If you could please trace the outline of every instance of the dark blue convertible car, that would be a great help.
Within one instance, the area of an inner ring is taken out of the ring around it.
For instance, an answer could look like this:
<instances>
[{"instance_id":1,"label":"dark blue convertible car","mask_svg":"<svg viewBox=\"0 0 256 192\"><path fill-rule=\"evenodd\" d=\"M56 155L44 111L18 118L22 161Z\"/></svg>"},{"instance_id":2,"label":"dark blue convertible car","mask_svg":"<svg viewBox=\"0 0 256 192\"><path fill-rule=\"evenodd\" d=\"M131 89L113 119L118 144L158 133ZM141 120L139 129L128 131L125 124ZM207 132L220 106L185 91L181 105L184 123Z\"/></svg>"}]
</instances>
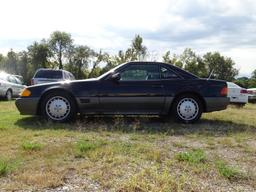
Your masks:
<instances>
[{"instance_id":1,"label":"dark blue convertible car","mask_svg":"<svg viewBox=\"0 0 256 192\"><path fill-rule=\"evenodd\" d=\"M202 79L194 75L172 65L158 62L128 62L120 65L97 78L93 79L68 81L31 86L24 89L20 97L16 101L16 105L21 114L40 115L50 120L58 122L65 122L74 119L78 113L87 115L102 114L111 114L140 115L140 114L166 116L169 115L181 122L190 123L197 121L203 112L208 112L226 109L229 102L227 95L227 85L225 81L218 80Z\"/></svg>"}]
</instances>

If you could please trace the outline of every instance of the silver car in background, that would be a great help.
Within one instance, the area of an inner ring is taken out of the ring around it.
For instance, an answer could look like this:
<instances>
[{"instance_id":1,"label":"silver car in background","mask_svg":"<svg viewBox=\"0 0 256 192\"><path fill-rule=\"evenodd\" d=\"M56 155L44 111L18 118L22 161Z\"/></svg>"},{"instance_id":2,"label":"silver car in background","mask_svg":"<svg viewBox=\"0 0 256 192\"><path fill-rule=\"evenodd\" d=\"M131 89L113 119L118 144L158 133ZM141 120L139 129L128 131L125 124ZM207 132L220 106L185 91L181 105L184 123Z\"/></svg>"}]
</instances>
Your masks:
<instances>
[{"instance_id":1,"label":"silver car in background","mask_svg":"<svg viewBox=\"0 0 256 192\"><path fill-rule=\"evenodd\" d=\"M31 85L41 84L46 83L62 81L69 80L73 80L75 79L72 73L69 72L64 70L45 69L44 69L43 67L43 69L39 69L35 72L34 76L31 80Z\"/></svg>"},{"instance_id":2,"label":"silver car in background","mask_svg":"<svg viewBox=\"0 0 256 192\"><path fill-rule=\"evenodd\" d=\"M242 107L243 106L247 103L248 103L248 98L249 94L247 90L232 82L227 82L228 89L228 93L227 97L231 98L230 99L230 103L233 104L237 105Z\"/></svg>"},{"instance_id":3,"label":"silver car in background","mask_svg":"<svg viewBox=\"0 0 256 192\"><path fill-rule=\"evenodd\" d=\"M27 86L23 85L22 78L21 76L13 75L4 72L0 72L0 97L2 97L8 100L10 100L14 97L18 97L20 93L20 92Z\"/></svg>"}]
</instances>

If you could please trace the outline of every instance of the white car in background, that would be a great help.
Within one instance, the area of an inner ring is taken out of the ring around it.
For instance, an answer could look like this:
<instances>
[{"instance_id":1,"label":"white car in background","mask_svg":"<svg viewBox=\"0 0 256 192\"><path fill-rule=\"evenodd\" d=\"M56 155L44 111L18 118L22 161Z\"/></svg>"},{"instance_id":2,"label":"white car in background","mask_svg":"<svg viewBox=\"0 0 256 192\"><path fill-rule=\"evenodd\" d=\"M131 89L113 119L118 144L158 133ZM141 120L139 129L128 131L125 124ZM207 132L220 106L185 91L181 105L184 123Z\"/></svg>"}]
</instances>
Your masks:
<instances>
[{"instance_id":1,"label":"white car in background","mask_svg":"<svg viewBox=\"0 0 256 192\"><path fill-rule=\"evenodd\" d=\"M228 93L227 97L231 98L230 99L230 103L232 104L236 104L240 106L244 106L247 102L248 104L248 97L249 95L247 89L243 88L236 84L231 82L227 82L228 89Z\"/></svg>"},{"instance_id":2,"label":"white car in background","mask_svg":"<svg viewBox=\"0 0 256 192\"><path fill-rule=\"evenodd\" d=\"M5 99L10 100L14 97L18 97L21 91L26 87L21 80L21 76L13 75L4 72L0 72L0 97L4 97Z\"/></svg>"}]
</instances>

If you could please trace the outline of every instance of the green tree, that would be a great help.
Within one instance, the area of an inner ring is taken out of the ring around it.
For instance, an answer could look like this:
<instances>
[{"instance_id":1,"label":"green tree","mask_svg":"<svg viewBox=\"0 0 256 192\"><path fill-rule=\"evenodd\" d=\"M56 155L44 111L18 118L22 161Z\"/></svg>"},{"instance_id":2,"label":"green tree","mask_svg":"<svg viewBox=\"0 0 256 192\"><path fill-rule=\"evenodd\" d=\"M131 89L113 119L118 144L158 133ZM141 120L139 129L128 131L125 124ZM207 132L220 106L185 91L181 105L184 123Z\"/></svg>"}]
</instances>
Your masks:
<instances>
[{"instance_id":1,"label":"green tree","mask_svg":"<svg viewBox=\"0 0 256 192\"><path fill-rule=\"evenodd\" d=\"M69 51L68 50L72 47L73 41L70 34L66 33L67 32L56 31L52 33L50 37L49 42L50 49L51 49L54 56L59 66L59 69L63 69L63 58L67 55Z\"/></svg>"},{"instance_id":2,"label":"green tree","mask_svg":"<svg viewBox=\"0 0 256 192\"><path fill-rule=\"evenodd\" d=\"M89 78L96 77L100 75L101 74L101 70L99 66L100 63L103 62L107 62L109 58L109 55L107 53L103 53L100 49L100 52L98 53L94 53L94 55L96 58L97 59L92 62L93 64L92 68L89 74Z\"/></svg>"},{"instance_id":3,"label":"green tree","mask_svg":"<svg viewBox=\"0 0 256 192\"><path fill-rule=\"evenodd\" d=\"M174 53L171 57L170 51L168 51L163 55L162 59L163 57L163 62L174 65L180 68L183 68L183 63L180 61L179 56L178 56L175 54Z\"/></svg>"},{"instance_id":4,"label":"green tree","mask_svg":"<svg viewBox=\"0 0 256 192\"><path fill-rule=\"evenodd\" d=\"M14 74L17 74L18 72L18 54L16 53L11 49L7 54L6 63L6 68L7 72Z\"/></svg>"},{"instance_id":5,"label":"green tree","mask_svg":"<svg viewBox=\"0 0 256 192\"><path fill-rule=\"evenodd\" d=\"M75 73L74 73L77 79L80 79L85 78L85 75L84 70L85 72L88 68L88 65L90 61L89 59L94 55L94 51L87 46L78 46L74 48L73 61L75 68Z\"/></svg>"},{"instance_id":6,"label":"green tree","mask_svg":"<svg viewBox=\"0 0 256 192\"><path fill-rule=\"evenodd\" d=\"M249 82L248 88L256 88L256 78L251 78Z\"/></svg>"},{"instance_id":7,"label":"green tree","mask_svg":"<svg viewBox=\"0 0 256 192\"><path fill-rule=\"evenodd\" d=\"M240 77L238 78L234 81L234 82L240 86L244 88L248 88L249 87L250 79L247 77Z\"/></svg>"},{"instance_id":8,"label":"green tree","mask_svg":"<svg viewBox=\"0 0 256 192\"><path fill-rule=\"evenodd\" d=\"M30 76L29 71L30 71L29 68L29 62L28 53L25 51L21 51L18 55L19 59L18 60L19 64L18 65L18 72L19 70L18 74L22 76L24 80L24 81L28 83L29 79L29 74Z\"/></svg>"},{"instance_id":9,"label":"green tree","mask_svg":"<svg viewBox=\"0 0 256 192\"><path fill-rule=\"evenodd\" d=\"M136 57L135 59L134 54L131 48L130 48L125 51L120 50L117 55L116 55L112 58L112 62L116 64L116 65L119 64L120 64L134 60L136 60Z\"/></svg>"},{"instance_id":10,"label":"green tree","mask_svg":"<svg viewBox=\"0 0 256 192\"><path fill-rule=\"evenodd\" d=\"M207 65L208 71L209 72L213 70L213 77L219 79L225 80L228 81L232 81L234 80L236 75L238 75L238 70L234 68L235 63L234 62L231 58L225 57L219 54L221 53L217 52L213 52L215 53L207 52L203 57L203 62Z\"/></svg>"},{"instance_id":11,"label":"green tree","mask_svg":"<svg viewBox=\"0 0 256 192\"><path fill-rule=\"evenodd\" d=\"M5 70L5 58L1 53L0 56L0 70Z\"/></svg>"},{"instance_id":12,"label":"green tree","mask_svg":"<svg viewBox=\"0 0 256 192\"><path fill-rule=\"evenodd\" d=\"M200 56L196 55L196 54L192 49L188 48L187 47L175 62L179 63L179 65L184 67L184 69L200 77L206 77L207 75L207 70L206 65L203 61Z\"/></svg>"},{"instance_id":13,"label":"green tree","mask_svg":"<svg viewBox=\"0 0 256 192\"><path fill-rule=\"evenodd\" d=\"M143 38L139 35L135 35L134 39L132 41L131 49L127 49L129 55L130 53L131 60L143 60L145 57L147 53L147 47L143 45Z\"/></svg>"},{"instance_id":14,"label":"green tree","mask_svg":"<svg viewBox=\"0 0 256 192\"><path fill-rule=\"evenodd\" d=\"M141 60L145 59L145 58L147 54L147 47L143 45L143 38L139 35L135 35L135 36L130 47L124 51L122 50L118 50L120 51L116 54L118 55L110 56L109 55L103 60L108 64L102 69L101 73L103 73L118 65L123 63L132 61Z\"/></svg>"},{"instance_id":15,"label":"green tree","mask_svg":"<svg viewBox=\"0 0 256 192\"><path fill-rule=\"evenodd\" d=\"M170 51L167 51L167 53L166 51L162 57L164 63L173 64L173 61L172 60Z\"/></svg>"},{"instance_id":16,"label":"green tree","mask_svg":"<svg viewBox=\"0 0 256 192\"><path fill-rule=\"evenodd\" d=\"M48 45L45 41L41 41L41 43L35 42L31 45L28 48L28 54L30 61L30 62L32 65L32 70L34 71L38 69L39 68L45 68L50 67L50 64L49 59L51 55L51 52Z\"/></svg>"},{"instance_id":17,"label":"green tree","mask_svg":"<svg viewBox=\"0 0 256 192\"><path fill-rule=\"evenodd\" d=\"M252 73L251 78L256 79L256 68Z\"/></svg>"}]
</instances>

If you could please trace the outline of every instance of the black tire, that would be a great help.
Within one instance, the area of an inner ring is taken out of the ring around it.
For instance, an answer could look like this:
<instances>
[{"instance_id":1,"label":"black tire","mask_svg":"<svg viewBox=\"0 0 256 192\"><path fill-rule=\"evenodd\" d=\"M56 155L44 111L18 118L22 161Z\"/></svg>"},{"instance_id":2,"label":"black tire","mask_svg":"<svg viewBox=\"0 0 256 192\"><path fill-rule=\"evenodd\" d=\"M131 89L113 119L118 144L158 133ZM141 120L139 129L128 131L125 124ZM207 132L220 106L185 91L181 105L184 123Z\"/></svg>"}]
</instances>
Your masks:
<instances>
[{"instance_id":1,"label":"black tire","mask_svg":"<svg viewBox=\"0 0 256 192\"><path fill-rule=\"evenodd\" d=\"M40 108L41 115L47 120L49 120L55 122L60 122L60 123L73 121L75 118L77 114L77 109L76 104L74 99L69 93L62 91L53 91L44 96L44 97L41 103Z\"/></svg>"},{"instance_id":2,"label":"black tire","mask_svg":"<svg viewBox=\"0 0 256 192\"><path fill-rule=\"evenodd\" d=\"M11 101L13 97L12 92L10 89L8 89L5 95L5 99L8 101Z\"/></svg>"},{"instance_id":3,"label":"black tire","mask_svg":"<svg viewBox=\"0 0 256 192\"><path fill-rule=\"evenodd\" d=\"M193 123L199 120L202 114L203 110L203 105L201 100L196 96L192 94L185 94L176 98L172 106L172 115L174 115L175 120L179 122L186 123L186 124Z\"/></svg>"}]
</instances>

